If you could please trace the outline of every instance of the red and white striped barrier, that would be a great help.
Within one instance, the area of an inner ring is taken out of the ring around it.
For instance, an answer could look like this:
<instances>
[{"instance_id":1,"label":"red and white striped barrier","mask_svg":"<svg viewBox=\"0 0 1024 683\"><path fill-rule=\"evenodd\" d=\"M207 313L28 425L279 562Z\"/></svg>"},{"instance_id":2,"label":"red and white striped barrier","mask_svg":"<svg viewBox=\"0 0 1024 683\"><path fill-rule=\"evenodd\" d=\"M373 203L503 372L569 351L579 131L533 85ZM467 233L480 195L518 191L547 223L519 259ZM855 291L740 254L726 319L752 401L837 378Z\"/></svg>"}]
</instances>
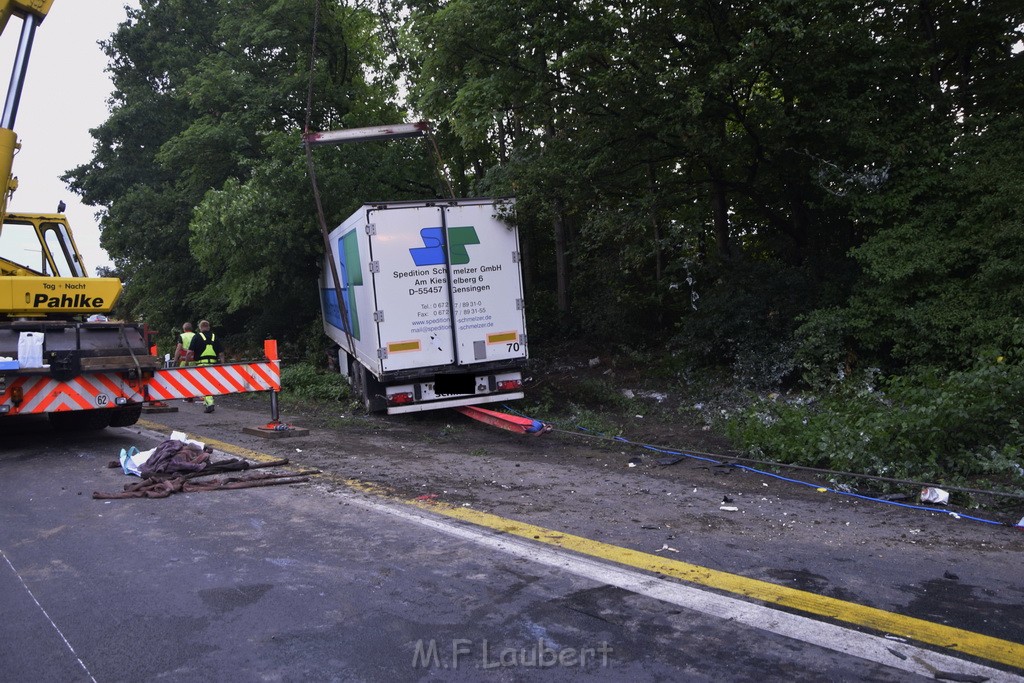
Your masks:
<instances>
[{"instance_id":1,"label":"red and white striped barrier","mask_svg":"<svg viewBox=\"0 0 1024 683\"><path fill-rule=\"evenodd\" d=\"M9 404L11 408L8 414L37 414L63 411L114 408L120 403L128 402L137 403L143 400L143 383L138 380L128 380L119 372L93 372L65 380L59 380L43 374L18 376L6 386L0 396L0 405Z\"/></svg>"},{"instance_id":2,"label":"red and white striped barrier","mask_svg":"<svg viewBox=\"0 0 1024 683\"><path fill-rule=\"evenodd\" d=\"M269 391L278 392L281 388L279 360L213 365L158 369L144 373L142 378L130 379L128 373L108 371L91 371L66 380L57 379L48 374L22 374L0 384L0 405L7 405L6 415L20 415L112 408L127 404L217 395Z\"/></svg>"},{"instance_id":3,"label":"red and white striped barrier","mask_svg":"<svg viewBox=\"0 0 1024 683\"><path fill-rule=\"evenodd\" d=\"M159 401L207 396L267 391L280 391L280 364L278 360L256 362L234 363L219 365L191 366L156 370L152 378L146 382L148 393L146 400Z\"/></svg>"}]
</instances>

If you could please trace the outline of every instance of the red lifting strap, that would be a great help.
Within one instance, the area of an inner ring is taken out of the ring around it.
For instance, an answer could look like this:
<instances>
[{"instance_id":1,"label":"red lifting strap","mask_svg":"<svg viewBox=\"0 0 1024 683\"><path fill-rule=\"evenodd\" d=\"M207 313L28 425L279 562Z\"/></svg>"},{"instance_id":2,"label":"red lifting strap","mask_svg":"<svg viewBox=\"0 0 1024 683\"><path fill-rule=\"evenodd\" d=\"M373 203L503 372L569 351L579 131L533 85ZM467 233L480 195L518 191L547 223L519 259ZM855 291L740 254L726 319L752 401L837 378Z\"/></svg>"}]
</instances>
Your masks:
<instances>
[{"instance_id":1,"label":"red lifting strap","mask_svg":"<svg viewBox=\"0 0 1024 683\"><path fill-rule=\"evenodd\" d=\"M453 409L471 418L515 433L537 435L550 431L551 427L539 421L530 418L511 415L473 406L460 406Z\"/></svg>"}]
</instances>

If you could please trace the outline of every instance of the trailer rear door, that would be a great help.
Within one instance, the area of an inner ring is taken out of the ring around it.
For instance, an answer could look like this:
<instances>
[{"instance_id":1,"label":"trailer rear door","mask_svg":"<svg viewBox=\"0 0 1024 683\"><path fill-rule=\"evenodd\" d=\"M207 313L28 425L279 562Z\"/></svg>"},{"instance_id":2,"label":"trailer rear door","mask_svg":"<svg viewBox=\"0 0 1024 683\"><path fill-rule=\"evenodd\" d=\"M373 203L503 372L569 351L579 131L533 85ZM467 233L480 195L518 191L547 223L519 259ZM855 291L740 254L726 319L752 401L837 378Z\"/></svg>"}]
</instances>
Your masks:
<instances>
[{"instance_id":1,"label":"trailer rear door","mask_svg":"<svg viewBox=\"0 0 1024 683\"><path fill-rule=\"evenodd\" d=\"M368 211L369 239L372 268L378 270L373 274L376 321L383 371L391 371L453 364L455 357L451 320L447 269L444 252L441 208L434 206L399 206L373 208Z\"/></svg>"},{"instance_id":2,"label":"trailer rear door","mask_svg":"<svg viewBox=\"0 0 1024 683\"><path fill-rule=\"evenodd\" d=\"M493 202L480 203L462 203L444 208L444 220L448 239L447 244L451 276L451 300L454 313L454 331L457 362L461 365L527 357L518 235L514 227L495 214L500 208L511 209L509 205L497 205Z\"/></svg>"},{"instance_id":3,"label":"trailer rear door","mask_svg":"<svg viewBox=\"0 0 1024 683\"><path fill-rule=\"evenodd\" d=\"M517 233L514 228L497 217L495 201L469 201L433 206L386 205L368 210L370 254L374 269L375 314L381 346L382 370L389 371L457 364L462 366L527 356Z\"/></svg>"}]
</instances>

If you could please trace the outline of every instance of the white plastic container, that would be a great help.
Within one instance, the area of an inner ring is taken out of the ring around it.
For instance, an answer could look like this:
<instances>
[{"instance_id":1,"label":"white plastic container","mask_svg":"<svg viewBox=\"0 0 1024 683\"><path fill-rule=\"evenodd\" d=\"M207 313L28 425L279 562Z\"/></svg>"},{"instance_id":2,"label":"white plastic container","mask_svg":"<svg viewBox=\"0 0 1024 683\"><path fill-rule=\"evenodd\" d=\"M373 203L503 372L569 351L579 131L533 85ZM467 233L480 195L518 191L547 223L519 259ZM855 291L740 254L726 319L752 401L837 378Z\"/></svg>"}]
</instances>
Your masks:
<instances>
[{"instance_id":1,"label":"white plastic container","mask_svg":"<svg viewBox=\"0 0 1024 683\"><path fill-rule=\"evenodd\" d=\"M21 332L19 337L18 352L18 360L21 368L39 368L43 366L43 355L44 334L40 332Z\"/></svg>"},{"instance_id":2,"label":"white plastic container","mask_svg":"<svg viewBox=\"0 0 1024 683\"><path fill-rule=\"evenodd\" d=\"M929 487L922 489L920 497L922 502L929 502L944 505L948 504L949 500L949 493L941 488Z\"/></svg>"}]
</instances>

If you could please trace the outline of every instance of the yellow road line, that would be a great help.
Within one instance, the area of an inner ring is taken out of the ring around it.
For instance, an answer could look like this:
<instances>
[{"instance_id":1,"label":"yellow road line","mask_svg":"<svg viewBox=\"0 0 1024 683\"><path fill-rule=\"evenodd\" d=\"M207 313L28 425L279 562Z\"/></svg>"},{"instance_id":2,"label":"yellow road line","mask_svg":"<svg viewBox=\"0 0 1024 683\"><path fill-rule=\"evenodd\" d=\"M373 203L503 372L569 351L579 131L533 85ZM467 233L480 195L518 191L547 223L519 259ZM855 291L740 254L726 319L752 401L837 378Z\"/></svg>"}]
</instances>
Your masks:
<instances>
[{"instance_id":1,"label":"yellow road line","mask_svg":"<svg viewBox=\"0 0 1024 683\"><path fill-rule=\"evenodd\" d=\"M443 515L506 533L575 551L579 553L753 599L829 618L833 620L903 637L1024 669L1024 645L912 617L700 566L499 517L488 513L461 507L419 504Z\"/></svg>"},{"instance_id":2,"label":"yellow road line","mask_svg":"<svg viewBox=\"0 0 1024 683\"><path fill-rule=\"evenodd\" d=\"M700 566L541 527L468 508L439 503L404 499L376 484L333 476L326 477L353 490L413 506L468 523L608 561L771 604L825 617L832 620L910 639L1018 668L1024 669L1024 644L1018 643L805 591ZM272 456L231 444L192 435L192 437L225 452L259 461L274 460ZM140 424L156 431L167 431L162 425L140 420Z\"/></svg>"}]
</instances>

